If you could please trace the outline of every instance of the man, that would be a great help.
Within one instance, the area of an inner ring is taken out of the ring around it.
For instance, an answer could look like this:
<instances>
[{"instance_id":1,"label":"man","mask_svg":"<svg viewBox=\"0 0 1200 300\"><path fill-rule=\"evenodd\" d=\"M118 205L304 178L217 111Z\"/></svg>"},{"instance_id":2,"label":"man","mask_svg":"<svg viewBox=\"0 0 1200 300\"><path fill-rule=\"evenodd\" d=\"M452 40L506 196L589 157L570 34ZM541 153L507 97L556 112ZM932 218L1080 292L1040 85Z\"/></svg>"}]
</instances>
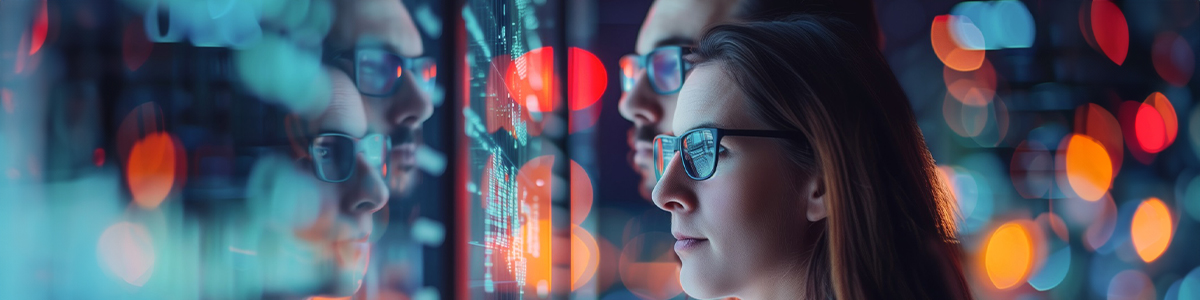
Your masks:
<instances>
[{"instance_id":1,"label":"man","mask_svg":"<svg viewBox=\"0 0 1200 300\"><path fill-rule=\"evenodd\" d=\"M424 52L421 37L407 10L399 0L333 0L336 15L323 44L323 68L331 86L330 101L325 110L315 117L296 120L289 124L289 135L295 149L293 174L307 174L279 186L302 191L288 194L296 196L288 202L294 211L311 212L311 218L299 213L284 226L267 226L271 228L288 228L290 234L272 235L273 243L282 252L271 252L265 279L267 298L315 297L345 297L357 294L363 284L374 247L371 243L378 235L373 214L385 208L390 197L403 196L412 191L416 177L415 156L421 124L431 116L433 108L427 92L432 83L432 72L421 72L432 67L432 60L416 58Z\"/></svg>"},{"instance_id":2,"label":"man","mask_svg":"<svg viewBox=\"0 0 1200 300\"><path fill-rule=\"evenodd\" d=\"M630 158L633 166L642 178L638 191L644 199L651 199L650 193L656 184L651 142L658 134L669 134L678 91L687 75L688 67L683 59L688 47L696 44L707 27L726 22L769 20L799 13L824 14L842 18L878 40L878 30L872 0L659 0L652 5L637 38L635 53L621 59L622 87L624 91L618 107L620 114L635 125L629 131Z\"/></svg>"},{"instance_id":3,"label":"man","mask_svg":"<svg viewBox=\"0 0 1200 300\"><path fill-rule=\"evenodd\" d=\"M331 29L325 40L324 49L329 63L350 75L357 87L366 109L366 120L371 130L389 135L392 139L391 162L386 168L387 184L394 196L404 196L411 192L416 180L416 151L420 138L420 126L432 115L433 109L429 94L436 70L432 59L420 58L424 51L421 36L406 7L398 0L344 0L334 2L337 14Z\"/></svg>"}]
</instances>

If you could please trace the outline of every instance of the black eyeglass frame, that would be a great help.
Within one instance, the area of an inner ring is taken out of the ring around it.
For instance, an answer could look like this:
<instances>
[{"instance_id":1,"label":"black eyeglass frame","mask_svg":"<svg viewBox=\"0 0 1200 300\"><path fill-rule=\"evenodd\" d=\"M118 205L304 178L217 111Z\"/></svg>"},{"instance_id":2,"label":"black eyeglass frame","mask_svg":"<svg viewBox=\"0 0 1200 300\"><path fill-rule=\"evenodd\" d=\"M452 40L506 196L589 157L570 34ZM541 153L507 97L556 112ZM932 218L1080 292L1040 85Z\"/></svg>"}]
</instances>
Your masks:
<instances>
[{"instance_id":1,"label":"black eyeglass frame","mask_svg":"<svg viewBox=\"0 0 1200 300\"><path fill-rule=\"evenodd\" d=\"M390 136L378 133L365 135L364 137L360 138L345 134L339 133L322 133L311 138L308 144L308 154L313 166L315 175L323 181L334 183L338 183L346 181L353 177L356 171L357 162L352 162L350 168L343 179L338 180L327 178L323 168L317 158L317 141L321 137L325 137L334 136L347 138L353 142L354 147L353 154L357 161L357 155L366 151L366 147L363 145L363 141L380 135L384 140L384 147L381 153L381 166L387 166L390 162L390 152L393 146ZM381 178L387 178L389 172L382 172Z\"/></svg>"},{"instance_id":2,"label":"black eyeglass frame","mask_svg":"<svg viewBox=\"0 0 1200 300\"><path fill-rule=\"evenodd\" d=\"M668 159L665 151L660 152L656 150L655 165L656 181L661 179L674 157L684 150L683 138L691 134L699 132L708 132L713 136L714 146L713 160L711 170L707 172L707 176L699 176L694 163L682 162L685 172L692 180L701 181L706 180L715 175L719 161L720 153L719 149L721 140L727 136L736 136L759 137L793 139L801 137L802 133L795 131L771 130L745 130L704 127L689 130L678 136L662 135L656 136L653 142L654 147L661 147L672 151ZM659 162L663 165L658 166Z\"/></svg>"},{"instance_id":3,"label":"black eyeglass frame","mask_svg":"<svg viewBox=\"0 0 1200 300\"><path fill-rule=\"evenodd\" d=\"M693 47L689 46L673 45L668 46L661 46L653 49L645 55L640 55L632 53L622 56L621 61L627 58L632 59L647 72L647 79L653 90L660 95L668 95L678 93L681 89L689 71L695 66L684 57L693 52ZM668 51L670 50L677 50L676 58L679 62L680 82L679 86L671 90L665 90L658 86L652 78L655 77L655 72L656 68L651 68L649 60L655 54L661 51ZM631 80L636 83L637 78L635 73ZM622 83L622 91L627 92L630 90L625 90L625 85ZM620 76L624 77L626 75L622 72Z\"/></svg>"}]
</instances>

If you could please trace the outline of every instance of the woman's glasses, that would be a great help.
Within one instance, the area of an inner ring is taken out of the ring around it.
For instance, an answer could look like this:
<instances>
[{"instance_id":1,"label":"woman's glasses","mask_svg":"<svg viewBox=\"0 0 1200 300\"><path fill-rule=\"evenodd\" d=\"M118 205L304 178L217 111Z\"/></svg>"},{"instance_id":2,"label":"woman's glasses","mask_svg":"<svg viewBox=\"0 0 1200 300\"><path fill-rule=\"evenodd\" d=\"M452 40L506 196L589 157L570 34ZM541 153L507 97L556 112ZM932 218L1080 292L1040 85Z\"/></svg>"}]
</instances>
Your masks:
<instances>
[{"instance_id":1,"label":"woman's glasses","mask_svg":"<svg viewBox=\"0 0 1200 300\"><path fill-rule=\"evenodd\" d=\"M691 64L685 60L684 56L691 53L691 48L680 46L663 46L655 49L645 55L627 54L620 59L622 91L628 92L632 90L640 73L646 71L650 84L656 93L663 95L676 93L681 89L686 72L692 68Z\"/></svg>"},{"instance_id":2,"label":"woman's glasses","mask_svg":"<svg viewBox=\"0 0 1200 300\"><path fill-rule=\"evenodd\" d=\"M432 91L436 81L436 63L434 59L429 57L411 58L401 56L383 49L366 48L352 50L336 54L331 58L338 59L353 59L354 65L353 76L360 93L375 97L385 97L393 95L400 85L400 79L406 74L413 76L419 88L428 93Z\"/></svg>"},{"instance_id":3,"label":"woman's glasses","mask_svg":"<svg viewBox=\"0 0 1200 300\"><path fill-rule=\"evenodd\" d=\"M672 159L679 153L682 159L682 164L686 173L691 179L699 181L711 178L715 172L719 156L721 139L726 136L743 136L781 138L792 138L800 136L798 132L788 131L762 130L735 130L716 128L698 128L685 132L677 137L666 135L658 135L653 142L654 159L656 180L660 181Z\"/></svg>"},{"instance_id":4,"label":"woman's glasses","mask_svg":"<svg viewBox=\"0 0 1200 300\"><path fill-rule=\"evenodd\" d=\"M382 134L370 134L360 139L348 135L335 133L326 133L319 135L313 139L309 147L309 153L313 161L315 173L319 179L329 182L342 182L347 180L354 174L357 163L357 154L363 153L364 157L371 166L380 170L380 174L386 179L388 172L387 168L389 157L388 153L391 148L391 138Z\"/></svg>"}]
</instances>

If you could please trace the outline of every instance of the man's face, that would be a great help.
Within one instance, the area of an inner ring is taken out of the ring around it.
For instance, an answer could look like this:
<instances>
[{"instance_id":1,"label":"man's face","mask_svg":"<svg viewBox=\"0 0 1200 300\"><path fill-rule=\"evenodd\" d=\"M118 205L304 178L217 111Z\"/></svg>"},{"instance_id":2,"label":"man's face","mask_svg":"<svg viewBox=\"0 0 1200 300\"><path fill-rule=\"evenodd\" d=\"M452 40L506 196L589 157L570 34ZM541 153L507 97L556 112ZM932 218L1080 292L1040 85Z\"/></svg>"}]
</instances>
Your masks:
<instances>
[{"instance_id":1,"label":"man's face","mask_svg":"<svg viewBox=\"0 0 1200 300\"><path fill-rule=\"evenodd\" d=\"M634 74L636 81L631 91L625 92L619 102L619 111L622 116L633 123L634 127L629 130L628 140L631 148L630 156L635 169L643 177L639 186L639 193L646 199L650 199L650 193L655 184L651 146L653 138L660 134L669 134L676 103L677 93L659 94L650 85L646 73ZM715 24L729 21L732 8L738 2L731 0L659 0L653 4L639 32L636 44L636 53L643 56L658 47L677 45L690 46L694 45L705 28Z\"/></svg>"},{"instance_id":2,"label":"man's face","mask_svg":"<svg viewBox=\"0 0 1200 300\"><path fill-rule=\"evenodd\" d=\"M302 120L301 129L290 138L306 152L292 159L289 165L280 167L276 183L269 185L277 189L256 202L258 217L268 220L267 229L287 233L267 235L260 249L272 253L265 264L270 283L266 295L308 295L347 296L353 294L360 286L370 260L370 236L374 228L372 214L383 208L389 199L389 190L385 184L380 162L367 153L356 151L357 145L339 146L328 135L344 136L353 143L362 143L372 132L368 129L363 101L349 83L351 79L342 71L328 66L323 69L333 84L330 102L325 110L313 118ZM326 168L347 170L344 176L318 171L318 163ZM335 159L345 154L350 153L351 159ZM376 143L376 153L382 151L383 145ZM281 195L288 195L287 199L274 199ZM284 190L304 192L288 193Z\"/></svg>"},{"instance_id":3,"label":"man's face","mask_svg":"<svg viewBox=\"0 0 1200 300\"><path fill-rule=\"evenodd\" d=\"M388 173L387 184L393 195L406 195L411 191L416 179L416 151L421 140L420 125L432 115L433 108L427 91L422 90L417 74L422 71L405 68L397 72L399 77L394 93L386 96L376 96L361 94L366 112L366 120L371 131L387 134L392 137L393 146L390 152L391 162L387 167ZM399 0L346 0L335 1L337 16L325 43L325 51L329 53L340 53L357 49L379 49L402 57L415 58L423 54L423 46L420 34L408 11ZM330 63L353 77L355 73L354 55L336 60ZM351 81L342 84L355 84Z\"/></svg>"}]
</instances>

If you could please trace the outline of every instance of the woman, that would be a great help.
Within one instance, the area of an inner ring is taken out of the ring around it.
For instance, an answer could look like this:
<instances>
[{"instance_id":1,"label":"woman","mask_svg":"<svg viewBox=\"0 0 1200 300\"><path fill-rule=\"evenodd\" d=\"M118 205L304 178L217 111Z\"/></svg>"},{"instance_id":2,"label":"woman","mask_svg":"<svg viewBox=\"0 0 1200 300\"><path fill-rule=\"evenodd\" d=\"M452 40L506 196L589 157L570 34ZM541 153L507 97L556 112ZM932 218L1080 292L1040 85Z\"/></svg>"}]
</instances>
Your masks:
<instances>
[{"instance_id":1,"label":"woman","mask_svg":"<svg viewBox=\"0 0 1200 300\"><path fill-rule=\"evenodd\" d=\"M709 31L689 58L695 65L681 91L671 130L679 137L661 136L655 142L656 149L665 149L659 164L661 177L652 194L655 205L671 213L677 252L682 261L681 284L689 295L701 298L736 297L743 299L970 299L970 295L958 260L961 251L954 237L952 196L938 180L934 163L926 147L906 97L880 53L845 22L819 17L798 17L790 20L717 26Z\"/></svg>"}]
</instances>

